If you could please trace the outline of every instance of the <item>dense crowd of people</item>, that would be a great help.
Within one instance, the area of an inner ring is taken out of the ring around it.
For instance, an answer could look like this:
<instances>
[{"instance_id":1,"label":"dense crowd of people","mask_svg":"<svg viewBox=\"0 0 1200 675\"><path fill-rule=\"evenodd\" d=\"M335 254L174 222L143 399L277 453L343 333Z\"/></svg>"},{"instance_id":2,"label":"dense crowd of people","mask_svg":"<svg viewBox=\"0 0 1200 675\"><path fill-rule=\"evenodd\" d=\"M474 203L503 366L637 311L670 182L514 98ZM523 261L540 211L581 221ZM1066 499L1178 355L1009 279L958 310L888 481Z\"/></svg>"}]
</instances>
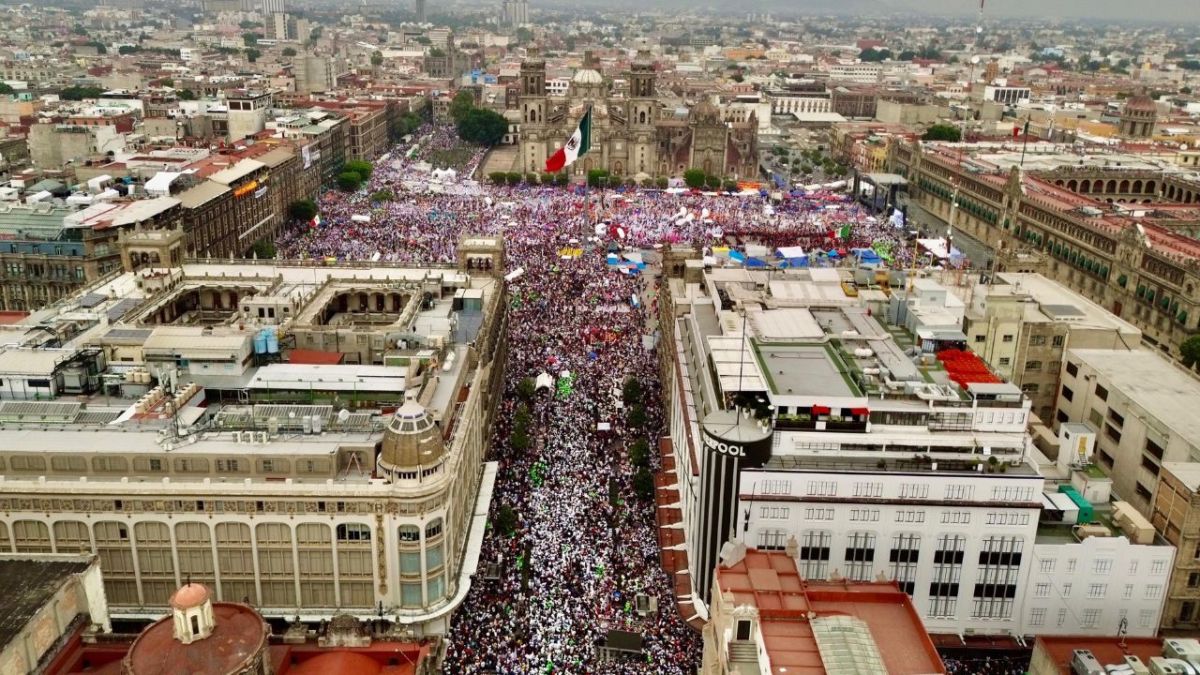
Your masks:
<instances>
[{"instance_id":1,"label":"dense crowd of people","mask_svg":"<svg viewBox=\"0 0 1200 675\"><path fill-rule=\"evenodd\" d=\"M636 492L629 448L640 439L654 448L663 423L653 350L645 347L642 336L654 334L654 285L649 275L630 274L607 265L603 254L611 240L633 249L651 250L660 243L689 243L700 247L757 245L836 249L893 241L892 256L905 256L903 240L890 225L867 218L855 205L831 194L785 200L638 189L600 194L575 188L481 185L468 179L481 158L474 155L456 176L428 163L431 154L453 142L446 129L426 128L412 147L398 149L375 169L368 188L355 194L329 192L320 199L320 221L283 236L280 255L431 263L454 261L457 241L466 234L503 234L509 267L526 273L511 283L506 393L488 457L500 465L480 565L497 565L498 579L478 575L448 634L445 670L454 673L694 673L702 653L700 637L676 611L671 577L659 566L653 502ZM601 659L608 630L631 631L644 636L643 652L631 659ZM645 419L634 421L620 407L622 383L631 376L644 385ZM641 616L633 603L638 593L656 597L659 612ZM546 373L556 384L531 394L519 382ZM511 531L494 526L498 509L510 509L517 521ZM514 443L517 425L528 425L528 439ZM373 203L372 193L391 190L393 199ZM598 245L589 249L578 244L595 237ZM586 250L564 255L563 248Z\"/></svg>"}]
</instances>

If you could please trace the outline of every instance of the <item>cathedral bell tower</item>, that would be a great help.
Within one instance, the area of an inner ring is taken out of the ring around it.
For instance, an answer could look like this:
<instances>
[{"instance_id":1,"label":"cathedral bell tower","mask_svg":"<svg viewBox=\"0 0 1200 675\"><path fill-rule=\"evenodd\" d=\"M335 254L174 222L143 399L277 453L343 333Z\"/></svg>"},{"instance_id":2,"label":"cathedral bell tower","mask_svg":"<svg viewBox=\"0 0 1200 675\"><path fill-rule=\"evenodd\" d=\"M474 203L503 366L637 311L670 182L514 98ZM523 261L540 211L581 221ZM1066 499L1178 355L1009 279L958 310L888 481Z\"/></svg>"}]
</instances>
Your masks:
<instances>
[{"instance_id":1,"label":"cathedral bell tower","mask_svg":"<svg viewBox=\"0 0 1200 675\"><path fill-rule=\"evenodd\" d=\"M640 48L629 73L630 95L628 118L629 133L629 171L636 175L653 175L658 167L658 140L655 125L657 118L658 102L656 96L656 76L655 67L648 50Z\"/></svg>"},{"instance_id":2,"label":"cathedral bell tower","mask_svg":"<svg viewBox=\"0 0 1200 675\"><path fill-rule=\"evenodd\" d=\"M535 172L543 170L547 156L545 127L547 110L546 65L536 47L530 47L520 67L520 85L519 106L521 113L521 123L519 133L519 142L520 154L519 165L522 171Z\"/></svg>"}]
</instances>

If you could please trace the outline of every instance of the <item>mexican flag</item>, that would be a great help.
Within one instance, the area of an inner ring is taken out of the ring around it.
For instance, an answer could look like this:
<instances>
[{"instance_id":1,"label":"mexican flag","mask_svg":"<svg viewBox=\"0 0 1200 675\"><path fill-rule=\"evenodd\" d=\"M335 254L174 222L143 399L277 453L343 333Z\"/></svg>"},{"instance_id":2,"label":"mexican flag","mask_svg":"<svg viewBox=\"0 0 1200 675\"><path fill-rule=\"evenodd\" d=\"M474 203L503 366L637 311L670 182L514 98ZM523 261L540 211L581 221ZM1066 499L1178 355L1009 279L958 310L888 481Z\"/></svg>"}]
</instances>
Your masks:
<instances>
[{"instance_id":1,"label":"mexican flag","mask_svg":"<svg viewBox=\"0 0 1200 675\"><path fill-rule=\"evenodd\" d=\"M844 224L837 232L837 238L845 240L849 238L851 233L851 224Z\"/></svg>"},{"instance_id":2,"label":"mexican flag","mask_svg":"<svg viewBox=\"0 0 1200 675\"><path fill-rule=\"evenodd\" d=\"M589 151L591 135L591 110L590 107L581 120L578 127L564 146L547 159L546 166L546 171L552 173L557 172L570 165Z\"/></svg>"}]
</instances>

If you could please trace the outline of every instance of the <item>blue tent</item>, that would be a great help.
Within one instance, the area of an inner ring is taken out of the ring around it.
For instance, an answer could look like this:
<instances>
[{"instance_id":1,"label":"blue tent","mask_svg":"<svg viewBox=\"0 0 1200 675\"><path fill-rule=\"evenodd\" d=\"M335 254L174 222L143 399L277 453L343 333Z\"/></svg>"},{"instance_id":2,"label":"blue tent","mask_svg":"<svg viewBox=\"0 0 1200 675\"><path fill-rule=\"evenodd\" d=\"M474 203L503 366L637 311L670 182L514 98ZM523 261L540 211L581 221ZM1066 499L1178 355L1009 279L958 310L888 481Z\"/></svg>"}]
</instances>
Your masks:
<instances>
[{"instance_id":1,"label":"blue tent","mask_svg":"<svg viewBox=\"0 0 1200 675\"><path fill-rule=\"evenodd\" d=\"M737 263L746 264L746 255L740 251L734 250L730 250L729 253L730 260Z\"/></svg>"},{"instance_id":2,"label":"blue tent","mask_svg":"<svg viewBox=\"0 0 1200 675\"><path fill-rule=\"evenodd\" d=\"M836 249L830 249L826 255L831 259L836 259L841 258Z\"/></svg>"},{"instance_id":3,"label":"blue tent","mask_svg":"<svg viewBox=\"0 0 1200 675\"><path fill-rule=\"evenodd\" d=\"M617 266L620 262L618 255L614 253L609 253L606 258L607 264Z\"/></svg>"},{"instance_id":4,"label":"blue tent","mask_svg":"<svg viewBox=\"0 0 1200 675\"><path fill-rule=\"evenodd\" d=\"M751 257L746 259L746 266L751 268L755 268L768 267L768 263L760 258Z\"/></svg>"},{"instance_id":5,"label":"blue tent","mask_svg":"<svg viewBox=\"0 0 1200 675\"><path fill-rule=\"evenodd\" d=\"M776 256L781 259L780 267L787 268L807 268L809 263L809 257L801 247L794 246L792 247L781 247L776 250Z\"/></svg>"}]
</instances>

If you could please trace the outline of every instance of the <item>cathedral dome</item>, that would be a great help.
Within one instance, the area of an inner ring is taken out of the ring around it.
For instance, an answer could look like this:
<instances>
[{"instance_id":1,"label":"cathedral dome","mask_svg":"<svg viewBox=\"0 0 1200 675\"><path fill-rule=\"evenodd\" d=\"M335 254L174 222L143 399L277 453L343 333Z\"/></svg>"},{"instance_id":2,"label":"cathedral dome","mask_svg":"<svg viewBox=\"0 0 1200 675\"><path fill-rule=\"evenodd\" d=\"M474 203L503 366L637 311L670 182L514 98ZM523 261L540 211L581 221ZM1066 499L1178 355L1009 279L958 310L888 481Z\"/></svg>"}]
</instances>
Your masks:
<instances>
[{"instance_id":1,"label":"cathedral dome","mask_svg":"<svg viewBox=\"0 0 1200 675\"><path fill-rule=\"evenodd\" d=\"M714 104L707 100L701 100L692 110L692 114L695 120L702 123L716 123L720 121L720 111Z\"/></svg>"},{"instance_id":2,"label":"cathedral dome","mask_svg":"<svg viewBox=\"0 0 1200 675\"><path fill-rule=\"evenodd\" d=\"M599 72L593 69L588 68L584 68L577 71L572 79L573 84L590 85L596 85L603 84L603 78Z\"/></svg>"},{"instance_id":3,"label":"cathedral dome","mask_svg":"<svg viewBox=\"0 0 1200 675\"><path fill-rule=\"evenodd\" d=\"M1157 113L1157 104L1148 96L1141 95L1132 97L1128 100L1124 108L1124 112L1143 112L1148 113L1150 112Z\"/></svg>"}]
</instances>

